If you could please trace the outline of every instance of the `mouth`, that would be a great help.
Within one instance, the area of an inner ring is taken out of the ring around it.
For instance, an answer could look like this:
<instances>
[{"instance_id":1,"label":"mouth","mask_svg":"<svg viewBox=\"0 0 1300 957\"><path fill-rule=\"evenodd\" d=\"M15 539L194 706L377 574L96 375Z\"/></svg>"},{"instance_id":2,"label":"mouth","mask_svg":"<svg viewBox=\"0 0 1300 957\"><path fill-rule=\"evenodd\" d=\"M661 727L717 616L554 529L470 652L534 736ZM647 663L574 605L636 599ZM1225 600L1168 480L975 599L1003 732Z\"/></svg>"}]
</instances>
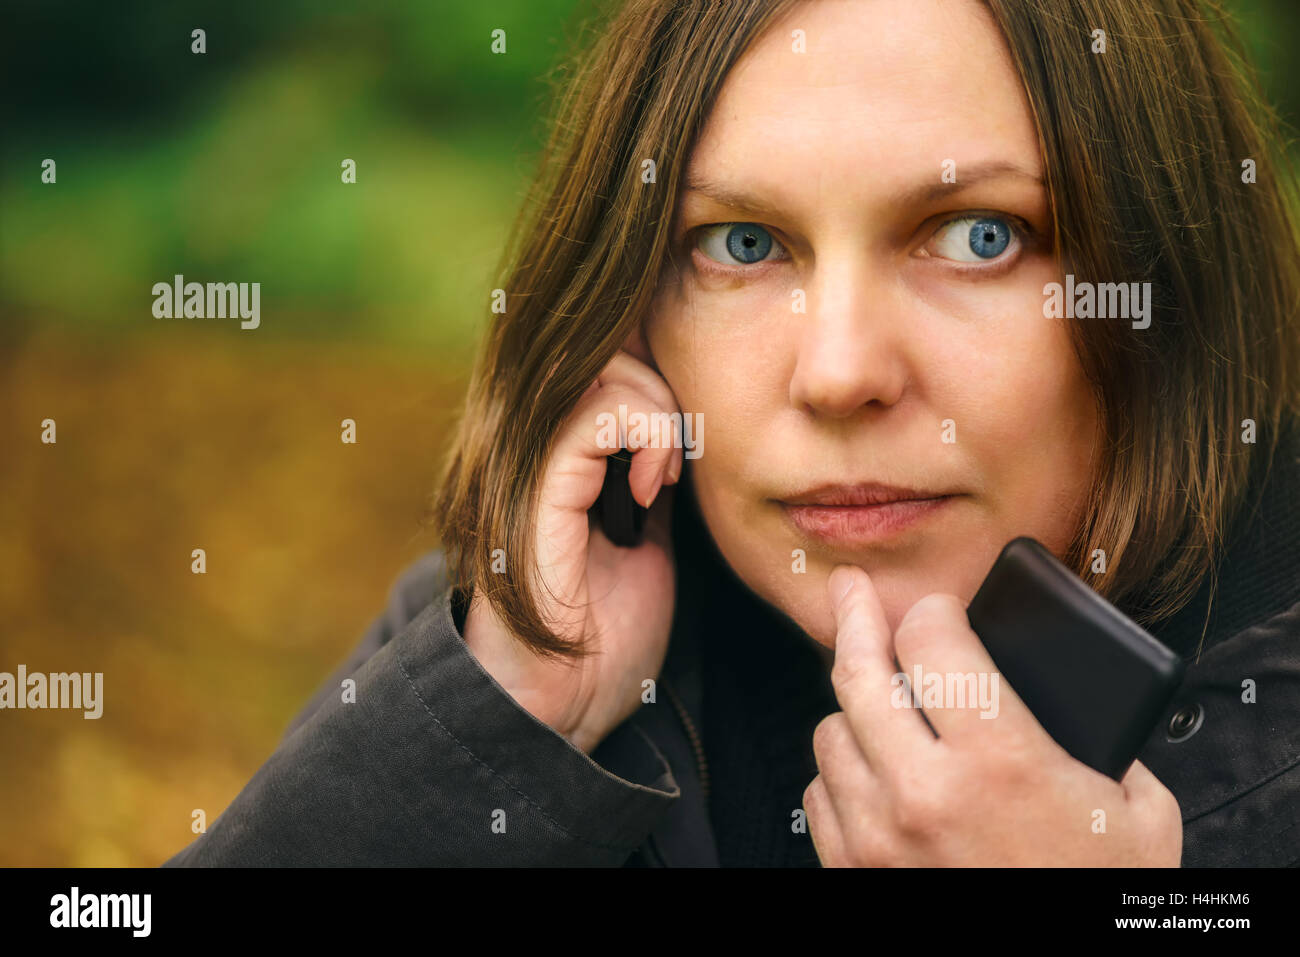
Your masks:
<instances>
[{"instance_id":1,"label":"mouth","mask_svg":"<svg viewBox=\"0 0 1300 957\"><path fill-rule=\"evenodd\" d=\"M838 545L859 546L884 541L941 514L959 495L955 493L905 488L875 484L826 486L779 501L790 522L801 532L810 537Z\"/></svg>"}]
</instances>

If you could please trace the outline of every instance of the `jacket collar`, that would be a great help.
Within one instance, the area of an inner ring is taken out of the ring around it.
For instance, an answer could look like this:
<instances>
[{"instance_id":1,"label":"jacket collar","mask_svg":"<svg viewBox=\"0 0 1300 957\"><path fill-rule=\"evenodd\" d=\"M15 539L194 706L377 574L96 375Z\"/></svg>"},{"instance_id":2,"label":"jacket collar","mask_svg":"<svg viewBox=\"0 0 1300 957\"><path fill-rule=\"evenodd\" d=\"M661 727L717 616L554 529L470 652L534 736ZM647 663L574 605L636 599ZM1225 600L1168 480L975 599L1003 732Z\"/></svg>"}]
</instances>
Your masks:
<instances>
[{"instance_id":1,"label":"jacket collar","mask_svg":"<svg viewBox=\"0 0 1300 957\"><path fill-rule=\"evenodd\" d=\"M1249 627L1280 614L1300 600L1300 418L1284 421L1270 468L1262 446L1258 450L1244 499L1225 536L1225 547L1215 564L1215 572L1207 576L1188 603L1170 619L1149 628L1154 636L1189 660ZM1120 603L1121 609L1132 616L1132 609L1140 606L1140 598Z\"/></svg>"}]
</instances>

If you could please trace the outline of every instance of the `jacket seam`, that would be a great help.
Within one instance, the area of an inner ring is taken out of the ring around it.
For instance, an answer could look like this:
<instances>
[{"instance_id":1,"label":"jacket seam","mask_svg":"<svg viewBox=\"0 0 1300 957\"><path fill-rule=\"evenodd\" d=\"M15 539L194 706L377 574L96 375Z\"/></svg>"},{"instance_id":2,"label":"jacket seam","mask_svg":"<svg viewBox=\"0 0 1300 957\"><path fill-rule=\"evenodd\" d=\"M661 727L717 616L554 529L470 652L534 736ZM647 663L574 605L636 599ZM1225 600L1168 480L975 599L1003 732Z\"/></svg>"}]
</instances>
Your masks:
<instances>
[{"instance_id":1,"label":"jacket seam","mask_svg":"<svg viewBox=\"0 0 1300 957\"><path fill-rule=\"evenodd\" d=\"M1184 825L1190 824L1218 811L1235 802L1244 798L1300 765L1300 755L1299 755L1273 773L1242 791L1229 797L1218 804L1210 808L1184 820Z\"/></svg>"},{"instance_id":2,"label":"jacket seam","mask_svg":"<svg viewBox=\"0 0 1300 957\"><path fill-rule=\"evenodd\" d=\"M1251 856L1257 851L1276 840L1286 833L1300 825L1300 817L1297 817L1288 824L1279 830L1267 835L1262 841L1251 846L1244 852L1246 856Z\"/></svg>"},{"instance_id":3,"label":"jacket seam","mask_svg":"<svg viewBox=\"0 0 1300 957\"><path fill-rule=\"evenodd\" d=\"M1276 621L1284 617L1300 615L1300 601L1296 601L1265 618L1250 623L1234 631L1212 645L1204 648L1190 661L1191 667L1201 667L1207 664L1217 664L1220 658L1241 650L1239 646L1234 648L1232 644L1248 632L1272 629ZM1243 641L1243 646L1250 643Z\"/></svg>"},{"instance_id":4,"label":"jacket seam","mask_svg":"<svg viewBox=\"0 0 1300 957\"><path fill-rule=\"evenodd\" d=\"M696 774L703 799L707 807L710 794L710 782L706 757L700 737L684 705L672 688L666 678L662 683L665 691L668 695L677 717L687 735L695 763Z\"/></svg>"},{"instance_id":5,"label":"jacket seam","mask_svg":"<svg viewBox=\"0 0 1300 957\"><path fill-rule=\"evenodd\" d=\"M1279 838L1284 834L1300 825L1300 816L1296 816L1288 823L1284 824L1276 830L1268 832L1258 841L1246 846L1243 852L1245 856L1249 856Z\"/></svg>"},{"instance_id":6,"label":"jacket seam","mask_svg":"<svg viewBox=\"0 0 1300 957\"><path fill-rule=\"evenodd\" d=\"M433 712L420 694L399 656L395 656L399 669L415 696L432 720L468 755L477 763L514 792L527 803L536 809L541 816L566 836L595 848L631 853L638 845L629 846L625 844L606 844L588 839L572 832L557 821L542 807L484 761L458 738Z\"/></svg>"}]
</instances>

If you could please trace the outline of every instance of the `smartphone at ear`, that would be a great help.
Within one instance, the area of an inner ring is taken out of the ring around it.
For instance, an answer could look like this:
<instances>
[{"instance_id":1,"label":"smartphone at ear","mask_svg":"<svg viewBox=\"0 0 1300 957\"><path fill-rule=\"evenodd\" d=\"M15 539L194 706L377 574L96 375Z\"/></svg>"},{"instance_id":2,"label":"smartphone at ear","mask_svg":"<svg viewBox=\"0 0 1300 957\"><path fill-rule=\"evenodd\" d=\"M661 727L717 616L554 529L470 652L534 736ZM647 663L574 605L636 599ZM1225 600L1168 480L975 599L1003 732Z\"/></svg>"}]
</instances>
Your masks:
<instances>
[{"instance_id":1,"label":"smartphone at ear","mask_svg":"<svg viewBox=\"0 0 1300 957\"><path fill-rule=\"evenodd\" d=\"M600 496L592 510L607 538L616 545L624 547L635 547L641 543L648 509L638 504L633 498L628 479L633 453L626 449L621 449L606 458L606 473Z\"/></svg>"},{"instance_id":2,"label":"smartphone at ear","mask_svg":"<svg viewBox=\"0 0 1300 957\"><path fill-rule=\"evenodd\" d=\"M1020 536L1005 546L966 611L969 620L1000 672L1051 737L1076 759L1118 781L1123 777L1152 732L1182 680L1184 667L1182 659L1091 589L1035 539Z\"/></svg>"}]
</instances>

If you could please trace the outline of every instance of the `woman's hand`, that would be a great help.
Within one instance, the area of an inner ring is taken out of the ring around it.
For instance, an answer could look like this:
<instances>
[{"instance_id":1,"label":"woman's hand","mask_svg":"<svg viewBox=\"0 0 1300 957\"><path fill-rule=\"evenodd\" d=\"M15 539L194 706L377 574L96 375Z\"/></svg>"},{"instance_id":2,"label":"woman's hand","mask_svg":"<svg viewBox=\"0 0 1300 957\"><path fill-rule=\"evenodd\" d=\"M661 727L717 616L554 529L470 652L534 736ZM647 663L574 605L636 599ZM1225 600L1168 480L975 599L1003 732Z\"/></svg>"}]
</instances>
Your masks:
<instances>
[{"instance_id":1,"label":"woman's hand","mask_svg":"<svg viewBox=\"0 0 1300 957\"><path fill-rule=\"evenodd\" d=\"M1079 762L1054 742L1011 688L999 680L996 718L981 718L980 707L926 709L899 706L891 680L899 671L910 676L919 664L923 673L995 673L995 666L967 620L964 604L953 595L929 595L912 606L892 637L870 577L856 566L837 566L827 583L838 624L832 682L843 710L824 718L813 735L819 773L803 795L814 845L824 866L1180 866L1182 842L1181 812L1175 798L1146 767L1136 761L1119 783Z\"/></svg>"},{"instance_id":2,"label":"woman's hand","mask_svg":"<svg viewBox=\"0 0 1300 957\"><path fill-rule=\"evenodd\" d=\"M466 643L488 672L528 711L588 753L640 705L643 680L657 678L665 657L675 601L675 583L670 530L671 492L660 490L679 481L683 465L683 450L676 447L671 427L633 453L628 480L635 501L650 508L641 545L633 548L614 546L587 514L601 493L609 455L619 450L598 445L602 412L618 417L620 404L629 416L659 414L645 421L667 423L667 416L679 410L670 387L648 364L621 350L584 394L557 436L542 479L533 547L541 580L536 592L542 616L562 639L586 638L595 653L582 662L544 661L508 631L476 590L465 622Z\"/></svg>"}]
</instances>

